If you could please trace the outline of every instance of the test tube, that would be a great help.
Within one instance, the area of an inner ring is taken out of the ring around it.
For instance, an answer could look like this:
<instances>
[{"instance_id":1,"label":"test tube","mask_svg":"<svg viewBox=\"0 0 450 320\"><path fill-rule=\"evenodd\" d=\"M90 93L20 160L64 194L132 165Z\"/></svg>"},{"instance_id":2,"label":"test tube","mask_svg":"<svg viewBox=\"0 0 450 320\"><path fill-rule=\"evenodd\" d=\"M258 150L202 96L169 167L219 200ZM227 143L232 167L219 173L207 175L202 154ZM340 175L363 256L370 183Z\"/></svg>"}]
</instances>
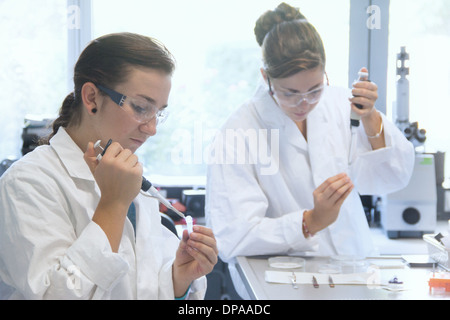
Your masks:
<instances>
[{"instance_id":1,"label":"test tube","mask_svg":"<svg viewBox=\"0 0 450 320\"><path fill-rule=\"evenodd\" d=\"M193 220L192 216L186 216L185 219L187 227L188 232L189 236L193 231Z\"/></svg>"}]
</instances>

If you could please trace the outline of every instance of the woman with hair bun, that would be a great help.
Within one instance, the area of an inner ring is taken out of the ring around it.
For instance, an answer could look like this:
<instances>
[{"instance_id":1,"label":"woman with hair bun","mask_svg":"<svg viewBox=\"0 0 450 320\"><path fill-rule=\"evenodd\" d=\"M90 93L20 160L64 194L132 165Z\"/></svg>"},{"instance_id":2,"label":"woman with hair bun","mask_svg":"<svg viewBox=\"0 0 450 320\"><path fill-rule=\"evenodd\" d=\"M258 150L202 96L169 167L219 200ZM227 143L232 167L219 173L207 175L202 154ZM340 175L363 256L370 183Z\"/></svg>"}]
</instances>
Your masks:
<instances>
[{"instance_id":1,"label":"woman with hair bun","mask_svg":"<svg viewBox=\"0 0 450 320\"><path fill-rule=\"evenodd\" d=\"M104 36L91 42L80 56L74 70L74 90L64 101L47 144L39 147L14 164L0 179L0 278L8 287L0 291L9 295L0 298L23 299L202 299L206 291L206 274L212 270L217 260L216 241L210 229L197 225L190 234L185 230L181 240L162 225L158 201L140 193L143 168L134 152L156 133L157 126L165 120L172 75L175 66L173 57L163 45L154 39L132 33L119 33ZM104 148L111 138L112 142L103 154L100 162L94 143L100 139Z\"/></svg>"},{"instance_id":2,"label":"woman with hair bun","mask_svg":"<svg viewBox=\"0 0 450 320\"><path fill-rule=\"evenodd\" d=\"M207 220L217 239L221 259L229 263L232 276L236 279L234 263L237 256L314 254L323 256L344 255L368 256L375 253L367 221L359 195L385 194L405 187L410 179L414 162L414 149L398 129L380 112L376 110L377 86L371 82L359 82L351 90L329 86L326 71L326 55L320 35L297 8L282 3L275 10L264 13L256 22L255 34L262 51L264 65L261 72L264 82L258 89L255 95L229 118L216 138L213 149L218 154L245 156L245 163L211 163L208 170L207 199ZM350 126L351 110L361 117L361 125L353 130ZM229 149L233 142L226 138L231 131L240 142L234 150ZM261 156L268 153L272 156L269 160ZM256 145L250 137L258 137Z\"/></svg>"}]
</instances>

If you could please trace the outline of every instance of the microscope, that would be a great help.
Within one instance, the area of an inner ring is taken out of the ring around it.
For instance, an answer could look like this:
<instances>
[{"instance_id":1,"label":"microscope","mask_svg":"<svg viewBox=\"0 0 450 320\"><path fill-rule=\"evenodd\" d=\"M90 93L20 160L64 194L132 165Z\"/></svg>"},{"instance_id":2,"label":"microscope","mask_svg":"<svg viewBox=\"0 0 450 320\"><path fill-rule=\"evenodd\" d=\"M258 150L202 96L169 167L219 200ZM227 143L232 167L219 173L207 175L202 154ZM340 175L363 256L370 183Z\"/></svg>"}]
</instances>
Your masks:
<instances>
[{"instance_id":1,"label":"microscope","mask_svg":"<svg viewBox=\"0 0 450 320\"><path fill-rule=\"evenodd\" d=\"M401 51L397 56L397 76L399 76L397 83L397 92L396 109L395 107L396 114L395 123L409 141L413 143L414 147L418 147L423 146L426 140L426 129L419 129L418 122L410 123L409 120L409 106L410 90L409 81L406 77L410 74L410 70L406 65L406 61L409 60L409 55L406 51L406 47L401 47Z\"/></svg>"},{"instance_id":2,"label":"microscope","mask_svg":"<svg viewBox=\"0 0 450 320\"><path fill-rule=\"evenodd\" d=\"M416 150L414 170L410 181L406 188L394 193L385 196L381 217L381 223L389 239L402 238L422 238L423 234L434 233L437 222L437 185L443 183L443 167L441 174L436 165L436 159L443 165L443 153L431 154L420 151L426 142L426 130L420 128L418 122L410 123L409 116L409 82L408 77L410 69L405 65L410 56L406 51L406 47L402 47L400 52L397 56L397 76L399 76L397 83L397 99L395 107L394 117L396 116L395 123L405 136L414 146Z\"/></svg>"}]
</instances>

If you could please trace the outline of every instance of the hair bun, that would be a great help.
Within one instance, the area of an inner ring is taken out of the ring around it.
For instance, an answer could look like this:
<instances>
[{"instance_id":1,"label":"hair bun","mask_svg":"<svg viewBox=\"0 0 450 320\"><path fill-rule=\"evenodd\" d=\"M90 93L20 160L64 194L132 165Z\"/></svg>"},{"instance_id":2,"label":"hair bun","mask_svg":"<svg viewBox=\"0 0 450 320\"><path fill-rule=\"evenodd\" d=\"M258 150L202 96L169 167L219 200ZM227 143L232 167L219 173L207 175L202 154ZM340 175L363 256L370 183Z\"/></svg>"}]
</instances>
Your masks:
<instances>
[{"instance_id":1,"label":"hair bun","mask_svg":"<svg viewBox=\"0 0 450 320\"><path fill-rule=\"evenodd\" d=\"M254 31L255 32L256 40L261 47L267 34L277 25L283 22L285 22L302 19L306 20L305 16L301 13L299 9L291 6L283 2L276 9L265 13L257 20Z\"/></svg>"}]
</instances>

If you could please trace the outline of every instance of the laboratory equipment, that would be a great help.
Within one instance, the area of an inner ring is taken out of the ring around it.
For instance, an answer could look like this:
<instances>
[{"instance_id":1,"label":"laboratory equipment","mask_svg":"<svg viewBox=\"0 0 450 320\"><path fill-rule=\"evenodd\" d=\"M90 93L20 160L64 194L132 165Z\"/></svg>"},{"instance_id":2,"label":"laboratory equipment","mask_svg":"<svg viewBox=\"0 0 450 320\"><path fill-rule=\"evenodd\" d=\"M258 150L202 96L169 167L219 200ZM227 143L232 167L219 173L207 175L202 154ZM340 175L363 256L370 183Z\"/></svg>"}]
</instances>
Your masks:
<instances>
[{"instance_id":1,"label":"laboratory equipment","mask_svg":"<svg viewBox=\"0 0 450 320\"><path fill-rule=\"evenodd\" d=\"M345 255L330 256L330 264L340 267L340 271L345 274L355 273L366 272L368 266L368 262L365 257L361 256Z\"/></svg>"},{"instance_id":2,"label":"laboratory equipment","mask_svg":"<svg viewBox=\"0 0 450 320\"><path fill-rule=\"evenodd\" d=\"M182 218L184 219L186 218L183 213L182 213L174 207L173 206L168 200L164 198L152 184L150 181L149 181L144 177L142 177L142 180L141 193L145 196L151 195L150 196L155 198L161 203L165 205L165 206L173 211ZM99 149L103 152L96 158L100 161L104 155L107 149L111 144L113 140L109 140L105 148L101 147L101 139L94 144L94 148L101 148Z\"/></svg>"},{"instance_id":3,"label":"laboratory equipment","mask_svg":"<svg viewBox=\"0 0 450 320\"><path fill-rule=\"evenodd\" d=\"M423 240L426 242L428 251L430 258L437 262L440 266L450 272L450 248L445 246L436 239L433 234L427 234L423 236Z\"/></svg>"},{"instance_id":4,"label":"laboratory equipment","mask_svg":"<svg viewBox=\"0 0 450 320\"><path fill-rule=\"evenodd\" d=\"M315 276L312 276L312 279L313 287L317 289L319 288L319 284Z\"/></svg>"},{"instance_id":5,"label":"laboratory equipment","mask_svg":"<svg viewBox=\"0 0 450 320\"><path fill-rule=\"evenodd\" d=\"M409 115L410 107L409 99L410 97L410 85L407 77L410 73L410 68L406 66L406 63L410 57L406 51L406 47L401 47L401 51L397 56L397 76L399 76L397 83L397 97L394 106L395 112L394 114L396 126L402 131L407 139L412 142L415 147L422 146L426 140L426 130L419 128L418 122L410 123Z\"/></svg>"},{"instance_id":6,"label":"laboratory equipment","mask_svg":"<svg viewBox=\"0 0 450 320\"><path fill-rule=\"evenodd\" d=\"M182 213L177 209L165 198L160 194L158 190L154 187L150 181L149 181L144 177L142 177L143 180L141 193L144 195L148 194L151 196L156 198L159 202L163 204L169 209L176 213L180 217L185 219L186 218L184 214Z\"/></svg>"},{"instance_id":7,"label":"laboratory equipment","mask_svg":"<svg viewBox=\"0 0 450 320\"><path fill-rule=\"evenodd\" d=\"M197 218L206 216L204 211L205 205L205 193L206 193L205 189L198 189L196 190L182 190L182 196L181 201L185 204L186 208L186 212Z\"/></svg>"},{"instance_id":8,"label":"laboratory equipment","mask_svg":"<svg viewBox=\"0 0 450 320\"><path fill-rule=\"evenodd\" d=\"M418 255L403 255L401 256L403 261L405 262L408 267L413 268L427 268L431 269L436 267L437 263L435 260L430 257L430 255L426 254L420 254Z\"/></svg>"},{"instance_id":9,"label":"laboratory equipment","mask_svg":"<svg viewBox=\"0 0 450 320\"><path fill-rule=\"evenodd\" d=\"M318 272L324 274L338 274L342 273L342 268L340 265L334 264L320 264L318 268Z\"/></svg>"},{"instance_id":10,"label":"laboratory equipment","mask_svg":"<svg viewBox=\"0 0 450 320\"><path fill-rule=\"evenodd\" d=\"M32 151L40 145L42 140L43 140L51 134L52 130L52 124L56 117L49 115L37 115L27 114L24 119L24 124L22 130L22 145L21 152L22 156L24 156ZM0 176L2 176L11 165L18 160L15 156L4 159L0 163Z\"/></svg>"},{"instance_id":11,"label":"laboratory equipment","mask_svg":"<svg viewBox=\"0 0 450 320\"><path fill-rule=\"evenodd\" d=\"M286 257L280 256L282 257L273 257L268 259L269 266L272 268L281 269L290 269L303 268L305 265L305 259L297 257Z\"/></svg>"},{"instance_id":12,"label":"laboratory equipment","mask_svg":"<svg viewBox=\"0 0 450 320\"><path fill-rule=\"evenodd\" d=\"M331 276L330 275L328 279L329 283L329 287L331 288L335 288L335 285L333 280Z\"/></svg>"},{"instance_id":13,"label":"laboratory equipment","mask_svg":"<svg viewBox=\"0 0 450 320\"><path fill-rule=\"evenodd\" d=\"M401 51L397 57L397 74L399 77L397 83L397 100L394 108L396 112L394 114L396 126L402 131L405 136L416 148L415 163L412 176L410 182L404 189L397 192L386 195L382 205L381 223L389 238L399 238L403 237L414 238L421 238L424 234L434 232L437 222L437 204L436 161L434 155L418 151L419 147L423 146L426 140L426 131L419 128L418 122L410 123L409 114L409 81L407 77L410 73L410 69L406 66L409 56L405 47L401 47Z\"/></svg>"},{"instance_id":14,"label":"laboratory equipment","mask_svg":"<svg viewBox=\"0 0 450 320\"><path fill-rule=\"evenodd\" d=\"M442 272L438 273L435 273L430 277L429 282L430 291L434 294L441 294L450 293L450 273L446 272Z\"/></svg>"},{"instance_id":15,"label":"laboratory equipment","mask_svg":"<svg viewBox=\"0 0 450 320\"><path fill-rule=\"evenodd\" d=\"M415 163L412 176L408 185L402 190L387 195L383 207L381 217L381 223L389 238L393 239L398 238L420 238L425 234L434 232L437 224L437 200L434 155L416 153L415 158Z\"/></svg>"},{"instance_id":16,"label":"laboratory equipment","mask_svg":"<svg viewBox=\"0 0 450 320\"><path fill-rule=\"evenodd\" d=\"M4 159L0 164L0 177L11 167L16 160L14 159Z\"/></svg>"},{"instance_id":17,"label":"laboratory equipment","mask_svg":"<svg viewBox=\"0 0 450 320\"><path fill-rule=\"evenodd\" d=\"M354 127L359 127L361 117L354 112L353 110L351 113L351 126ZM365 72L359 72L358 75L359 76L358 78L354 83L360 82L363 81L369 81L369 73ZM358 104L356 104L356 107L360 109L363 109L363 106Z\"/></svg>"},{"instance_id":18,"label":"laboratory equipment","mask_svg":"<svg viewBox=\"0 0 450 320\"><path fill-rule=\"evenodd\" d=\"M449 204L450 194L450 190L448 186L445 182L445 161L446 153L442 152L437 152L433 153L435 158L436 168L436 176L437 198L437 220L442 220L444 221L450 219L450 208Z\"/></svg>"},{"instance_id":19,"label":"laboratory equipment","mask_svg":"<svg viewBox=\"0 0 450 320\"><path fill-rule=\"evenodd\" d=\"M56 117L49 115L32 115L28 114L30 115L26 115L22 132L22 139L23 143L21 151L23 156L24 156L32 151L40 145L40 141L50 135L52 131L52 124Z\"/></svg>"},{"instance_id":20,"label":"laboratory equipment","mask_svg":"<svg viewBox=\"0 0 450 320\"><path fill-rule=\"evenodd\" d=\"M100 161L101 161L107 149L108 149L112 142L112 140L110 139L104 149L101 145L101 140L97 141L94 145L94 149L99 148L100 148L102 152L101 153L97 155L97 160Z\"/></svg>"},{"instance_id":21,"label":"laboratory equipment","mask_svg":"<svg viewBox=\"0 0 450 320\"><path fill-rule=\"evenodd\" d=\"M297 280L296 277L295 272L292 272L291 280L292 282L293 289L297 289L299 288L297 284Z\"/></svg>"},{"instance_id":22,"label":"laboratory equipment","mask_svg":"<svg viewBox=\"0 0 450 320\"><path fill-rule=\"evenodd\" d=\"M185 221L187 226L188 234L190 235L193 231L193 220L192 216L186 216Z\"/></svg>"},{"instance_id":23,"label":"laboratory equipment","mask_svg":"<svg viewBox=\"0 0 450 320\"><path fill-rule=\"evenodd\" d=\"M393 279L389 280L388 285L388 287L389 289L394 291L403 289L403 282L399 280L397 276L396 275Z\"/></svg>"},{"instance_id":24,"label":"laboratory equipment","mask_svg":"<svg viewBox=\"0 0 450 320\"><path fill-rule=\"evenodd\" d=\"M352 163L353 150L355 149L356 145L356 140L357 130L356 130L360 125L360 121L361 117L352 110L351 113L350 121L351 131L351 136L350 149L348 157L348 165L350 166ZM354 81L354 84L363 81L369 81L369 73L360 71L358 74L358 79ZM363 109L363 106L359 104L355 104L358 109Z\"/></svg>"}]
</instances>

